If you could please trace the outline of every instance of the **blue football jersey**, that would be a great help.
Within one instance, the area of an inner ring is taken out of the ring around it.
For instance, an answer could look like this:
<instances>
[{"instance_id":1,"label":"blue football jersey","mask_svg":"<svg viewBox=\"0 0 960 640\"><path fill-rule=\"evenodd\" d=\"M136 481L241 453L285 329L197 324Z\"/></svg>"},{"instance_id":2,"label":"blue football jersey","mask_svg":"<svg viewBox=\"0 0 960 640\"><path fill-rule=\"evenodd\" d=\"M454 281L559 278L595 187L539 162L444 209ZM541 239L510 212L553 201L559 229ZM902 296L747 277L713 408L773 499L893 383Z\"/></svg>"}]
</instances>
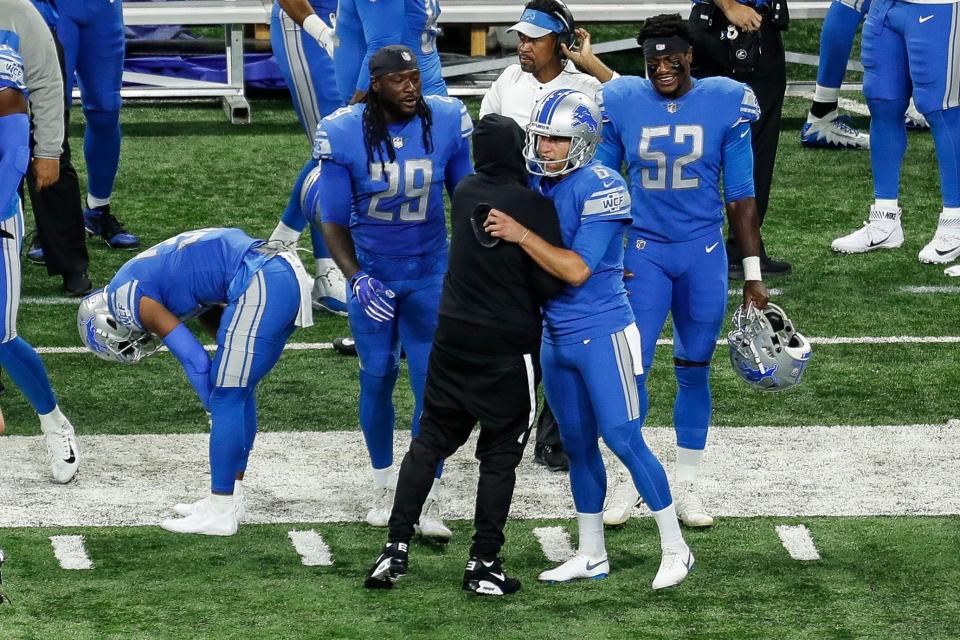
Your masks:
<instances>
[{"instance_id":1,"label":"blue football jersey","mask_svg":"<svg viewBox=\"0 0 960 640\"><path fill-rule=\"evenodd\" d=\"M531 176L531 188L553 200L559 220L564 247L569 249L575 246L578 232L584 226L597 223L618 224L619 228L606 248L600 248L602 257L587 280L580 286L566 286L558 295L545 302L543 340L555 344L565 344L615 333L635 320L628 302L623 280L624 234L631 219L631 199L624 180L619 174L596 161L592 161L559 181L538 176Z\"/></svg>"},{"instance_id":2,"label":"blue football jersey","mask_svg":"<svg viewBox=\"0 0 960 640\"><path fill-rule=\"evenodd\" d=\"M145 250L124 264L106 287L109 308L112 315L125 325L143 328L139 316L139 301L144 295L157 301L182 320L195 316L211 305L231 302L243 294L256 271L268 260L270 256L250 250L263 244L262 240L253 239L241 230L233 228L213 228L185 232Z\"/></svg>"},{"instance_id":3,"label":"blue football jersey","mask_svg":"<svg viewBox=\"0 0 960 640\"><path fill-rule=\"evenodd\" d=\"M662 242L680 242L694 239L715 231L722 225L724 215L720 189L724 145L733 143L731 136L749 135L749 128L739 125L756 121L760 112L756 97L747 85L722 77L712 77L693 81L693 87L679 99L672 99L661 96L647 79L628 76L615 79L604 85L597 94L603 115L603 139L596 158L606 165L619 168L626 161L633 204L633 228L645 237Z\"/></svg>"},{"instance_id":4,"label":"blue football jersey","mask_svg":"<svg viewBox=\"0 0 960 640\"><path fill-rule=\"evenodd\" d=\"M458 99L438 96L426 96L426 101L432 113L431 135L434 149L430 153L424 148L422 122L419 117L388 127L396 153L396 161L391 163L384 148L383 163L376 152L370 162L364 140L363 114L367 104L359 104L340 109L322 120L317 129L313 157L323 162L335 162L349 171L352 202L349 223L351 234L358 251L377 256L394 257L411 257L432 255L446 250L446 234L443 190L449 167L457 154L468 153L473 126L465 107ZM324 222L342 222L325 217Z\"/></svg>"}]
</instances>

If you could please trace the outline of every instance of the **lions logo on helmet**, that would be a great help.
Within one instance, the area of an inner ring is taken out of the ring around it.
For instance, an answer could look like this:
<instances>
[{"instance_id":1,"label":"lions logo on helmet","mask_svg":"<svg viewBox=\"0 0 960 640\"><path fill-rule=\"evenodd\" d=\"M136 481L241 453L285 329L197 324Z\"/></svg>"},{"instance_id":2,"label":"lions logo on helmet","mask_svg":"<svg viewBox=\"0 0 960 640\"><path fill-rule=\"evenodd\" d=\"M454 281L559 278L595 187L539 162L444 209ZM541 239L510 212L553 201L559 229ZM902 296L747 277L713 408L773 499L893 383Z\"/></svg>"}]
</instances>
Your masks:
<instances>
[{"instance_id":1,"label":"lions logo on helmet","mask_svg":"<svg viewBox=\"0 0 960 640\"><path fill-rule=\"evenodd\" d=\"M735 373L749 384L763 391L778 391L797 385L801 380L812 353L810 343L802 334L798 333L782 308L769 303L765 309L759 310L751 306L746 309L739 307L732 317L733 328L728 335L731 362Z\"/></svg>"},{"instance_id":2,"label":"lions logo on helmet","mask_svg":"<svg viewBox=\"0 0 960 640\"><path fill-rule=\"evenodd\" d=\"M527 127L524 153L530 174L553 177L565 175L589 163L592 159L601 140L602 120L600 109L594 101L583 93L568 89L560 89L551 92L539 100L534 108L531 120ZM540 137L570 138L570 147L566 157L554 160L541 158L538 151ZM547 169L547 164L561 164L563 168L553 171Z\"/></svg>"},{"instance_id":3,"label":"lions logo on helmet","mask_svg":"<svg viewBox=\"0 0 960 640\"><path fill-rule=\"evenodd\" d=\"M110 313L105 290L102 289L88 296L82 301L78 311L77 326L82 341L89 350L102 359L132 365L157 351L160 345L153 334L123 325Z\"/></svg>"}]
</instances>

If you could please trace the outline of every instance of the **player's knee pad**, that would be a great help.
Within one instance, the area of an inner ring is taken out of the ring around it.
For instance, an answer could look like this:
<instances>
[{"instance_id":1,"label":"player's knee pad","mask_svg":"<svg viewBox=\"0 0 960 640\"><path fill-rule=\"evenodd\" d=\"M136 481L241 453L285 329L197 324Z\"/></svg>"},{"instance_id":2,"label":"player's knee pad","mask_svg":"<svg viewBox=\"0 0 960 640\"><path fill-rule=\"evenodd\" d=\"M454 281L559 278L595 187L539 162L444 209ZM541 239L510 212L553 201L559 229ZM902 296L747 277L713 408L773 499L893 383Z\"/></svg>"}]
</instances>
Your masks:
<instances>
[{"instance_id":1,"label":"player's knee pad","mask_svg":"<svg viewBox=\"0 0 960 640\"><path fill-rule=\"evenodd\" d=\"M120 113L119 106L115 109L92 109L86 107L83 109L87 127L95 131L108 131L119 130Z\"/></svg>"},{"instance_id":2,"label":"player's knee pad","mask_svg":"<svg viewBox=\"0 0 960 640\"><path fill-rule=\"evenodd\" d=\"M384 375L376 375L362 368L359 373L360 387L362 392L377 395L385 394L391 396L399 374L399 367L385 371Z\"/></svg>"},{"instance_id":3,"label":"player's knee pad","mask_svg":"<svg viewBox=\"0 0 960 640\"><path fill-rule=\"evenodd\" d=\"M678 390L673 415L678 447L701 450L705 447L712 406L710 384L710 370L709 363L693 363L682 361L674 367L678 384Z\"/></svg>"},{"instance_id":4,"label":"player's knee pad","mask_svg":"<svg viewBox=\"0 0 960 640\"><path fill-rule=\"evenodd\" d=\"M895 123L898 129L903 126L905 114L909 105L909 96L903 98L891 99L867 98L867 102L871 116L871 125L875 122L880 123Z\"/></svg>"},{"instance_id":5,"label":"player's knee pad","mask_svg":"<svg viewBox=\"0 0 960 640\"><path fill-rule=\"evenodd\" d=\"M705 387L709 386L710 369L711 361L691 361L678 358L674 358L675 375L679 386L688 388Z\"/></svg>"},{"instance_id":6,"label":"player's knee pad","mask_svg":"<svg viewBox=\"0 0 960 640\"><path fill-rule=\"evenodd\" d=\"M373 349L365 349L363 345L358 345L358 351L360 355L361 376L366 375L371 377L392 378L395 382L399 366L399 354L392 351ZM353 332L357 344L363 340L363 336ZM352 297L349 304L353 304L356 298Z\"/></svg>"},{"instance_id":7,"label":"player's knee pad","mask_svg":"<svg viewBox=\"0 0 960 640\"><path fill-rule=\"evenodd\" d=\"M617 457L625 462L647 449L641 433L641 423L638 419L626 422L619 425L601 428L601 436L604 442Z\"/></svg>"}]
</instances>

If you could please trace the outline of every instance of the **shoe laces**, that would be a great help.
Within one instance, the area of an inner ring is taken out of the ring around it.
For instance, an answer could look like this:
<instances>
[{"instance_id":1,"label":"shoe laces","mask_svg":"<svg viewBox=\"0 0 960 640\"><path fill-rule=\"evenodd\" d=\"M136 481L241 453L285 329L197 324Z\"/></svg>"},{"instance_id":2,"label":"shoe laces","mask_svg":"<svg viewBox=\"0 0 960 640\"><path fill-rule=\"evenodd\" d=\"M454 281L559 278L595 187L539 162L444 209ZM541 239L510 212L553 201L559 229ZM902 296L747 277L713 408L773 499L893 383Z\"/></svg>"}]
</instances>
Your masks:
<instances>
[{"instance_id":1,"label":"shoe laces","mask_svg":"<svg viewBox=\"0 0 960 640\"><path fill-rule=\"evenodd\" d=\"M46 432L48 446L64 460L68 459L71 455L70 436L67 427L66 421L52 431ZM54 443L51 446L51 440Z\"/></svg>"},{"instance_id":2,"label":"shoe laces","mask_svg":"<svg viewBox=\"0 0 960 640\"><path fill-rule=\"evenodd\" d=\"M691 489L688 489L681 494L681 508L687 513L705 513L705 509L701 500L697 493Z\"/></svg>"},{"instance_id":3,"label":"shoe laces","mask_svg":"<svg viewBox=\"0 0 960 640\"><path fill-rule=\"evenodd\" d=\"M960 241L960 217L940 217L937 229L935 233L934 240L947 241Z\"/></svg>"},{"instance_id":4,"label":"shoe laces","mask_svg":"<svg viewBox=\"0 0 960 640\"><path fill-rule=\"evenodd\" d=\"M845 136L855 138L860 136L860 131L847 123L847 121L839 117L830 122L830 128L837 132L839 132Z\"/></svg>"}]
</instances>

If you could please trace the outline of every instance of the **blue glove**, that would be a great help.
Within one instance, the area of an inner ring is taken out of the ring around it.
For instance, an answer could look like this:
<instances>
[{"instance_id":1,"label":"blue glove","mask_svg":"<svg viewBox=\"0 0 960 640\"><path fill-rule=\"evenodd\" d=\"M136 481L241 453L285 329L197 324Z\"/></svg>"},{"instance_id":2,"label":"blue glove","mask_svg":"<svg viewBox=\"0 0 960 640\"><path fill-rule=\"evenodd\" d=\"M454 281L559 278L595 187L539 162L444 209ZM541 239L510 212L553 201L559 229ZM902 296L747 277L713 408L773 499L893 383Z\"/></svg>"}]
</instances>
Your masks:
<instances>
[{"instance_id":1,"label":"blue glove","mask_svg":"<svg viewBox=\"0 0 960 640\"><path fill-rule=\"evenodd\" d=\"M350 278L352 292L359 302L365 313L372 319L378 322L386 322L393 319L395 309L393 299L395 295L393 291L385 287L382 282L370 276L363 271L359 271Z\"/></svg>"}]
</instances>

